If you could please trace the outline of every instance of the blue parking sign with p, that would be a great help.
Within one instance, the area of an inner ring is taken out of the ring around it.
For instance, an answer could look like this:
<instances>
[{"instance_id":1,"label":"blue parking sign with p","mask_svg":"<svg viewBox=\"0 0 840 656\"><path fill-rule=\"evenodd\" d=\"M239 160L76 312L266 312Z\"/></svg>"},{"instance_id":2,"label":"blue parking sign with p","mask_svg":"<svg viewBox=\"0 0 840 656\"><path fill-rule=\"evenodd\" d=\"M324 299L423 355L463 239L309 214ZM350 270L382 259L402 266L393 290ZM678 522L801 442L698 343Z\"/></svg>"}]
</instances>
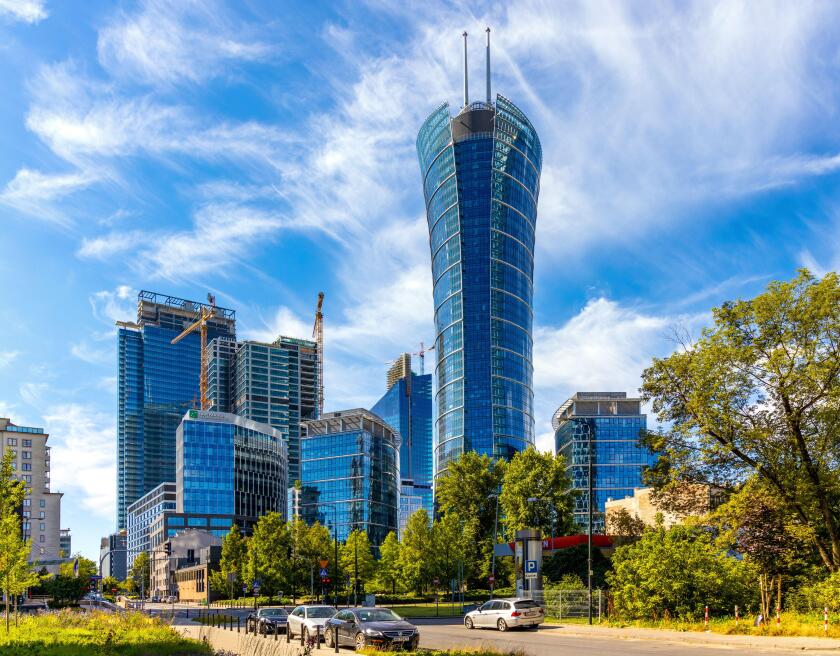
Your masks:
<instances>
[{"instance_id":1,"label":"blue parking sign with p","mask_svg":"<svg viewBox=\"0 0 840 656\"><path fill-rule=\"evenodd\" d=\"M538 564L536 560L526 560L525 563L525 573L534 573L538 572Z\"/></svg>"}]
</instances>

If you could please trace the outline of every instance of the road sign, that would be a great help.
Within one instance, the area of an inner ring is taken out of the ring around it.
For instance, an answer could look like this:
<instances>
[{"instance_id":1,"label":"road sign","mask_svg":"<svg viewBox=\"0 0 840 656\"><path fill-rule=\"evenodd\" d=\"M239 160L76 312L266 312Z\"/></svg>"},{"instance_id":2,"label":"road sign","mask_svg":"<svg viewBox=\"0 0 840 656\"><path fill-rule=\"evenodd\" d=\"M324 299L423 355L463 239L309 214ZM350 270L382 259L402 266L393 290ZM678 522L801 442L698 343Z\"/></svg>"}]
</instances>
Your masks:
<instances>
[{"instance_id":1,"label":"road sign","mask_svg":"<svg viewBox=\"0 0 840 656\"><path fill-rule=\"evenodd\" d=\"M320 570L320 577L323 578L327 577L328 575L328 570L324 567L323 566Z\"/></svg>"},{"instance_id":2,"label":"road sign","mask_svg":"<svg viewBox=\"0 0 840 656\"><path fill-rule=\"evenodd\" d=\"M494 583L495 581L495 576L491 575L488 577L488 581L491 583Z\"/></svg>"},{"instance_id":3,"label":"road sign","mask_svg":"<svg viewBox=\"0 0 840 656\"><path fill-rule=\"evenodd\" d=\"M440 581L438 577L436 577L433 579L433 583L435 586L439 585Z\"/></svg>"},{"instance_id":4,"label":"road sign","mask_svg":"<svg viewBox=\"0 0 840 656\"><path fill-rule=\"evenodd\" d=\"M101 579L104 577L97 575L92 575L91 577L90 575L90 580L95 581L103 580Z\"/></svg>"},{"instance_id":5,"label":"road sign","mask_svg":"<svg viewBox=\"0 0 840 656\"><path fill-rule=\"evenodd\" d=\"M247 593L248 589L249 589L247 585L243 585L242 587L243 593Z\"/></svg>"},{"instance_id":6,"label":"road sign","mask_svg":"<svg viewBox=\"0 0 840 656\"><path fill-rule=\"evenodd\" d=\"M525 579L531 580L532 579L537 579L538 575L537 572L526 572L525 575Z\"/></svg>"},{"instance_id":7,"label":"road sign","mask_svg":"<svg viewBox=\"0 0 840 656\"><path fill-rule=\"evenodd\" d=\"M538 571L538 564L536 560L525 560L525 566L524 570L526 574L531 573L536 574Z\"/></svg>"},{"instance_id":8,"label":"road sign","mask_svg":"<svg viewBox=\"0 0 840 656\"><path fill-rule=\"evenodd\" d=\"M329 561L325 559L323 559L319 561L319 565L321 569L324 569L328 567Z\"/></svg>"}]
</instances>

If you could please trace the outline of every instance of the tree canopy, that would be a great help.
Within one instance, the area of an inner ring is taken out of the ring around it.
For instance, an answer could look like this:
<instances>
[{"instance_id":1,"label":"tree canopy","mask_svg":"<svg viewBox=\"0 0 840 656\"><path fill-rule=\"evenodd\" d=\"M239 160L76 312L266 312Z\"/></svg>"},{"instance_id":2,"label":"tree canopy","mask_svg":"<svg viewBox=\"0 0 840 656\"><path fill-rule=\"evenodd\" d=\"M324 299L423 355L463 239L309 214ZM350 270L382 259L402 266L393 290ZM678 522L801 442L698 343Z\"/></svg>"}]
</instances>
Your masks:
<instances>
[{"instance_id":1,"label":"tree canopy","mask_svg":"<svg viewBox=\"0 0 840 656\"><path fill-rule=\"evenodd\" d=\"M680 481L710 484L734 490L755 474L785 509L810 531L809 539L828 571L840 570L840 282L833 272L818 280L804 269L791 282L772 282L764 293L751 300L730 301L713 310L713 326L703 331L702 337L666 358L656 359L643 375L642 395L669 430L645 436L648 445L662 454L648 477L660 490Z\"/></svg>"}]
</instances>

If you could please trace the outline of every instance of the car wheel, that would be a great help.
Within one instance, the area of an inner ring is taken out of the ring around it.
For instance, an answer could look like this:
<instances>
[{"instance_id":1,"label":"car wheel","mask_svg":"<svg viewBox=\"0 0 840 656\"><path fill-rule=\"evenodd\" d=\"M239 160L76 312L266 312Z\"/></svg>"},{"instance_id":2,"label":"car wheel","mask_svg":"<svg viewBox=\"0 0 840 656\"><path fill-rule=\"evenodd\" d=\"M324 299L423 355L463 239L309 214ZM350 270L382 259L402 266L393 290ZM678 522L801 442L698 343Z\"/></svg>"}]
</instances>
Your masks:
<instances>
[{"instance_id":1,"label":"car wheel","mask_svg":"<svg viewBox=\"0 0 840 656\"><path fill-rule=\"evenodd\" d=\"M500 632L504 632L508 630L508 626L504 619L499 619L497 623L497 627Z\"/></svg>"},{"instance_id":2,"label":"car wheel","mask_svg":"<svg viewBox=\"0 0 840 656\"><path fill-rule=\"evenodd\" d=\"M360 632L356 634L355 643L355 647L356 651L363 651L366 647L366 639L364 634Z\"/></svg>"},{"instance_id":3,"label":"car wheel","mask_svg":"<svg viewBox=\"0 0 840 656\"><path fill-rule=\"evenodd\" d=\"M472 618L468 617L466 617L464 621L465 627L470 630L474 629L474 624Z\"/></svg>"}]
</instances>

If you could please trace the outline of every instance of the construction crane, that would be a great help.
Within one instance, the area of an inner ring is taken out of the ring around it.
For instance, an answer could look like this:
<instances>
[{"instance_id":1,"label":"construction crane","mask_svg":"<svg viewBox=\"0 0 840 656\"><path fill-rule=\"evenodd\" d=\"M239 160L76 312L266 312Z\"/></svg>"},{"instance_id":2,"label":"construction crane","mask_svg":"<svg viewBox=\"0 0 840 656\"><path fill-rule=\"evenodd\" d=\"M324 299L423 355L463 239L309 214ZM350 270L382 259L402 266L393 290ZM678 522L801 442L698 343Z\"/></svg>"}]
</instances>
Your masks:
<instances>
[{"instance_id":1,"label":"construction crane","mask_svg":"<svg viewBox=\"0 0 840 656\"><path fill-rule=\"evenodd\" d=\"M421 375L425 375L425 353L435 350L435 345L430 346L428 349L424 348L424 344L421 340L420 344L420 348L419 352L413 353L411 355L416 355L420 357Z\"/></svg>"},{"instance_id":2,"label":"construction crane","mask_svg":"<svg viewBox=\"0 0 840 656\"><path fill-rule=\"evenodd\" d=\"M200 346L201 350L200 355L200 398L201 410L210 410L210 403L208 397L208 383L207 360L205 352L207 340L207 322L212 318L216 316L216 305L215 296L208 293L207 298L210 306L209 309L205 305L201 305L199 317L195 321L170 342L176 344L188 335L198 330L200 331Z\"/></svg>"},{"instance_id":3,"label":"construction crane","mask_svg":"<svg viewBox=\"0 0 840 656\"><path fill-rule=\"evenodd\" d=\"M318 403L318 416L322 416L324 404L323 356L324 341L323 340L323 314L322 310L324 297L324 292L319 292L312 335L312 338L316 341L317 349Z\"/></svg>"}]
</instances>

